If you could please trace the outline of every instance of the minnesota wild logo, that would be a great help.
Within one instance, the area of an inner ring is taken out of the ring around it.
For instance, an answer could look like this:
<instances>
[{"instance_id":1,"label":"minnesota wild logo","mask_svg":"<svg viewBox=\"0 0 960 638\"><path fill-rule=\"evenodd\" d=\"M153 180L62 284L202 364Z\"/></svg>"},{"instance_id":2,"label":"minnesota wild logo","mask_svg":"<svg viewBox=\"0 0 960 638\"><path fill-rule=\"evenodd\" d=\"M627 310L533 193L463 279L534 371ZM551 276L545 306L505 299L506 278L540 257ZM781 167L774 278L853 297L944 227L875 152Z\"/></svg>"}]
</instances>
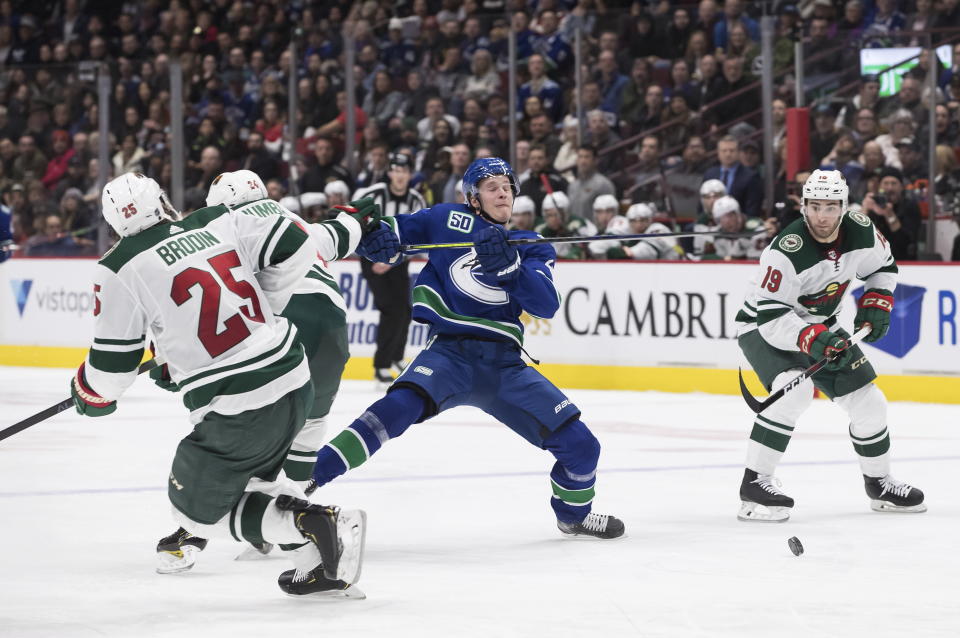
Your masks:
<instances>
[{"instance_id":1,"label":"minnesota wild logo","mask_svg":"<svg viewBox=\"0 0 960 638\"><path fill-rule=\"evenodd\" d=\"M860 225L868 228L871 224L869 217L861 212L854 211L849 213L849 217L855 222Z\"/></svg>"},{"instance_id":2,"label":"minnesota wild logo","mask_svg":"<svg viewBox=\"0 0 960 638\"><path fill-rule=\"evenodd\" d=\"M798 302L808 310L812 314L827 316L831 315L842 299L848 287L850 282L848 281L843 283L836 282L832 282L826 285L824 289L818 292L807 295L803 295L798 298Z\"/></svg>"},{"instance_id":3,"label":"minnesota wild logo","mask_svg":"<svg viewBox=\"0 0 960 638\"><path fill-rule=\"evenodd\" d=\"M797 251L803 246L803 239L797 234L792 233L781 238L778 244L779 248L785 252L792 253Z\"/></svg>"}]
</instances>

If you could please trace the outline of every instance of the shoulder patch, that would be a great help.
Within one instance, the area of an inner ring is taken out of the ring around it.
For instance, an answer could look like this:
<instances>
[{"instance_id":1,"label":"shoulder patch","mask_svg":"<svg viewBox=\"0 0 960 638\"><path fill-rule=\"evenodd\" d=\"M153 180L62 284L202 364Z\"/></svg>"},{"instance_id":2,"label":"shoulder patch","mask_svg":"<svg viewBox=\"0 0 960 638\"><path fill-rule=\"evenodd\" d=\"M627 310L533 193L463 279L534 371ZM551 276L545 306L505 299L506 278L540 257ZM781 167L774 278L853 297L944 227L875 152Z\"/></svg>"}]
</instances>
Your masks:
<instances>
[{"instance_id":1,"label":"shoulder patch","mask_svg":"<svg viewBox=\"0 0 960 638\"><path fill-rule=\"evenodd\" d=\"M789 253L797 252L803 245L803 241L800 235L792 233L781 238L778 243L778 247L783 251Z\"/></svg>"},{"instance_id":2,"label":"shoulder patch","mask_svg":"<svg viewBox=\"0 0 960 638\"><path fill-rule=\"evenodd\" d=\"M867 227L871 226L871 221L868 216L865 215L861 212L854 211L847 214L853 221L862 226Z\"/></svg>"},{"instance_id":3,"label":"shoulder patch","mask_svg":"<svg viewBox=\"0 0 960 638\"><path fill-rule=\"evenodd\" d=\"M471 233L474 222L474 215L471 214L453 210L449 214L447 222L447 227L453 230L464 233Z\"/></svg>"}]
</instances>

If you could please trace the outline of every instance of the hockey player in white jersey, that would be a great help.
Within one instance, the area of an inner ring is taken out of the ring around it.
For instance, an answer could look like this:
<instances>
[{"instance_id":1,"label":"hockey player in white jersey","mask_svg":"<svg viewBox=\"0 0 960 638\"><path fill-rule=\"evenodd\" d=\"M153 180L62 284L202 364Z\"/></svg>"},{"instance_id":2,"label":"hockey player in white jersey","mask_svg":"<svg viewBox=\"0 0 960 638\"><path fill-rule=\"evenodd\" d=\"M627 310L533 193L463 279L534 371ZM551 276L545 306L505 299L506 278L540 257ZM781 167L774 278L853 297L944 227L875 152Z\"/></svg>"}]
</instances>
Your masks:
<instances>
[{"instance_id":1,"label":"hockey player in white jersey","mask_svg":"<svg viewBox=\"0 0 960 638\"><path fill-rule=\"evenodd\" d=\"M305 349L314 391L314 400L308 411L305 424L293 442L283 466L285 475L296 482L310 494L310 481L317 452L324 442L329 412L338 390L343 370L349 356L346 322L346 306L334 278L327 270L324 262L338 260L354 252L362 231L359 219L373 216L377 208L371 203L362 213L348 206L334 219L310 224L283 206L268 198L266 188L259 176L247 169L221 174L214 179L206 200L208 206L226 205L236 214L264 217L285 216L310 234L317 251L311 267L298 277L297 273L268 268L257 273L256 277L273 311L287 318L297 329L297 338ZM196 552L205 548L207 539L193 537L182 528L158 542L157 548L160 573L174 573L190 569L196 561ZM244 551L241 559L271 552L272 545L264 543ZM175 391L176 386L158 378L158 386ZM186 546L193 546L196 550L184 553Z\"/></svg>"},{"instance_id":2,"label":"hockey player in white jersey","mask_svg":"<svg viewBox=\"0 0 960 638\"><path fill-rule=\"evenodd\" d=\"M114 413L118 399L135 378L149 329L172 381L179 387L194 428L178 445L169 477L168 492L175 520L189 533L202 538L219 535L255 543L285 544L296 568L280 574L281 590L294 595L346 589L359 576L365 528L363 518L343 518L337 507L309 504L299 486L283 478L281 468L294 438L301 429L313 395L308 365L293 324L273 312L254 274L273 268L275 276L300 278L311 267L316 251L307 234L286 216L235 215L225 206L207 207L181 220L155 181L133 172L110 181L102 193L104 217L122 239L100 259L95 276L94 342L70 385L77 411L90 417Z\"/></svg>"},{"instance_id":3,"label":"hockey player in white jersey","mask_svg":"<svg viewBox=\"0 0 960 638\"><path fill-rule=\"evenodd\" d=\"M841 172L816 170L806 181L802 195L802 218L787 226L762 253L758 273L737 316L739 345L763 384L772 392L782 387L817 360L833 357L826 367L755 417L748 443L746 467L740 489L741 506L738 518L745 521L786 521L795 501L780 490L774 473L802 413L811 405L814 385L849 415L849 432L873 510L884 512L925 512L923 492L892 477L890 473L889 439L885 396L873 382L877 375L859 347L848 343L849 334L837 324L845 293L854 279L864 280L864 291L859 301L853 328L872 327L865 342L880 340L888 331L898 271L887 241L865 214L848 211L848 187Z\"/></svg>"}]
</instances>

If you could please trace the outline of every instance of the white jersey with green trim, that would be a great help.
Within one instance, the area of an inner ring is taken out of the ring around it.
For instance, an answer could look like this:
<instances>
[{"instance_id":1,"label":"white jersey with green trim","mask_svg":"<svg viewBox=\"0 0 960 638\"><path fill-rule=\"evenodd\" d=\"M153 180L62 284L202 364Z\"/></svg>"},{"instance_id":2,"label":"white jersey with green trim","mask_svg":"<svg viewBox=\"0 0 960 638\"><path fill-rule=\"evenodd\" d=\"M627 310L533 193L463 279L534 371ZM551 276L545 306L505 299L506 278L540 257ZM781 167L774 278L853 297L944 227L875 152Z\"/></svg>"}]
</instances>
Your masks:
<instances>
[{"instance_id":1,"label":"white jersey with green trim","mask_svg":"<svg viewBox=\"0 0 960 638\"><path fill-rule=\"evenodd\" d=\"M738 335L757 329L766 342L780 350L799 351L798 340L800 332L810 324L827 322L840 314L842 302L850 285L856 279L864 281L865 288L893 291L896 285L898 269L887 241L867 216L857 212L851 212L842 217L838 239L828 246L814 241L802 218L787 226L760 255L760 267L751 283L742 308L737 316Z\"/></svg>"},{"instance_id":2,"label":"white jersey with green trim","mask_svg":"<svg viewBox=\"0 0 960 638\"><path fill-rule=\"evenodd\" d=\"M320 293L328 297L337 307L346 312L346 305L335 279L326 267L325 262L343 259L354 252L362 234L359 222L345 213L340 213L337 218L316 223L308 223L295 213L271 199L262 199L257 201L231 206L236 214L264 217L279 215L288 218L308 232L317 250L316 259L305 276L298 277L288 269L269 267L257 274L257 278L275 313L282 313L292 295Z\"/></svg>"},{"instance_id":3,"label":"white jersey with green trim","mask_svg":"<svg viewBox=\"0 0 960 638\"><path fill-rule=\"evenodd\" d=\"M116 400L135 379L136 371L143 354L147 330L152 333L158 356L168 364L171 377L179 386L193 423L199 422L209 410L232 415L269 404L310 381L309 372L293 326L285 318L274 315L255 275L269 268L288 270L299 278L312 267L316 251L307 234L286 216L233 215L225 205L200 209L181 221L162 223L120 240L98 263L95 276L94 340L85 363L86 382L103 398Z\"/></svg>"}]
</instances>

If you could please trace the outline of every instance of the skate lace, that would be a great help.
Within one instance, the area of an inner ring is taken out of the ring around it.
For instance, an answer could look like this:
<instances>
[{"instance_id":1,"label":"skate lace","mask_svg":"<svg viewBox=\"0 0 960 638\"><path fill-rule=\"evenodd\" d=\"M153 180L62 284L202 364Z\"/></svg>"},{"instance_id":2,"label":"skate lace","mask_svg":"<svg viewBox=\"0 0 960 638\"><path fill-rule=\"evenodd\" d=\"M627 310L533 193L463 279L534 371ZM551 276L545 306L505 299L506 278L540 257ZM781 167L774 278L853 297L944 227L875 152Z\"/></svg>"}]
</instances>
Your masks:
<instances>
[{"instance_id":1,"label":"skate lace","mask_svg":"<svg viewBox=\"0 0 960 638\"><path fill-rule=\"evenodd\" d=\"M774 475L760 475L752 482L756 484L769 494L776 495L786 495L778 488L781 487L781 482Z\"/></svg>"},{"instance_id":2,"label":"skate lace","mask_svg":"<svg viewBox=\"0 0 960 638\"><path fill-rule=\"evenodd\" d=\"M580 524L587 530L595 532L605 532L609 519L609 515L603 515L590 512L583 520Z\"/></svg>"},{"instance_id":3,"label":"skate lace","mask_svg":"<svg viewBox=\"0 0 960 638\"><path fill-rule=\"evenodd\" d=\"M306 570L296 569L292 581L294 583L299 583L307 580L311 575L313 570Z\"/></svg>"},{"instance_id":4,"label":"skate lace","mask_svg":"<svg viewBox=\"0 0 960 638\"><path fill-rule=\"evenodd\" d=\"M907 497L913 486L900 481L888 476L879 479L882 488L881 496L885 493L890 493L902 498Z\"/></svg>"}]
</instances>

